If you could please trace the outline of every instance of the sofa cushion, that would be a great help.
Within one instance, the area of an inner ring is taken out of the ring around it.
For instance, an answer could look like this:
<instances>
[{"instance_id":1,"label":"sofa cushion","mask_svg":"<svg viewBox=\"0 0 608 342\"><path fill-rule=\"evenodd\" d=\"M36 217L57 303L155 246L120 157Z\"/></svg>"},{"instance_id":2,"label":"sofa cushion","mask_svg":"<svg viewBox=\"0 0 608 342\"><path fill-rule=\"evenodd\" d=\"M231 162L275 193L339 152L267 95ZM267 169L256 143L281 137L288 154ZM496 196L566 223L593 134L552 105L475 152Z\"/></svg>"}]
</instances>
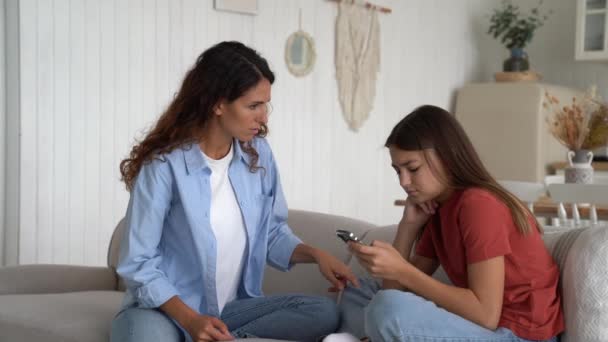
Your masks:
<instances>
[{"instance_id":1,"label":"sofa cushion","mask_svg":"<svg viewBox=\"0 0 608 342\"><path fill-rule=\"evenodd\" d=\"M19 294L56 293L84 291L115 291L117 284L117 277L114 271L106 267L46 264L32 264L30 265L23 265L0 267L0 295Z\"/></svg>"},{"instance_id":2,"label":"sofa cushion","mask_svg":"<svg viewBox=\"0 0 608 342\"><path fill-rule=\"evenodd\" d=\"M335 230L340 229L346 229L360 235L377 226L370 223L346 217L299 210L289 210L288 223L293 232L302 239L305 243L309 243L330 253L342 260L346 260L348 253L343 242L336 237ZM316 265L298 265L289 272L285 273L276 270L271 267L266 267L263 288L264 294L295 293L316 294L332 296L326 292L330 284L320 274ZM118 263L120 243L125 227L124 218L118 224L112 236L107 257L108 266L115 271ZM125 287L124 281L119 277L118 289L124 291Z\"/></svg>"},{"instance_id":3,"label":"sofa cushion","mask_svg":"<svg viewBox=\"0 0 608 342\"><path fill-rule=\"evenodd\" d=\"M54 294L0 295L0 341L33 341L56 342L74 342L78 341L101 342L109 342L110 325L114 316L118 311L124 295L124 292L108 291L88 291Z\"/></svg>"},{"instance_id":4,"label":"sofa cushion","mask_svg":"<svg viewBox=\"0 0 608 342\"><path fill-rule=\"evenodd\" d=\"M335 233L336 229L347 229L360 236L367 231L377 226L363 221L345 217L297 210L289 210L288 223L293 232L305 242L324 250L344 261L349 254L344 242L338 239ZM294 293L312 294L334 296L326 291L331 285L320 273L316 264L298 265L285 274L270 267L266 267L263 288L265 294Z\"/></svg>"}]
</instances>

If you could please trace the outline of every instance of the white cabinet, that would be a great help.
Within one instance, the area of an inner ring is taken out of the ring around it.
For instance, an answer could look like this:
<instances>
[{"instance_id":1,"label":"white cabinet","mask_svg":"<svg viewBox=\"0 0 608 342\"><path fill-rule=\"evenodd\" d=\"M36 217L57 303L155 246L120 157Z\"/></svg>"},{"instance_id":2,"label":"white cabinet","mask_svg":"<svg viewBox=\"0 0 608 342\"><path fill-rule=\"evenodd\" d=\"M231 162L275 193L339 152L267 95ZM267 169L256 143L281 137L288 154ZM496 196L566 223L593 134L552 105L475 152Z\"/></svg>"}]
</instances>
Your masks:
<instances>
[{"instance_id":1,"label":"white cabinet","mask_svg":"<svg viewBox=\"0 0 608 342\"><path fill-rule=\"evenodd\" d=\"M462 125L487 169L497 179L542 182L548 171L548 166L553 162L566 160L567 149L559 143L549 132L546 118L549 114L543 107L544 95L546 91L558 98L561 103L571 103L572 96L580 96L581 92L573 89L547 84L523 82L481 83L466 85L458 91L455 116Z\"/></svg>"},{"instance_id":2,"label":"white cabinet","mask_svg":"<svg viewBox=\"0 0 608 342\"><path fill-rule=\"evenodd\" d=\"M577 14L575 48L575 56L577 60L608 60L608 0L577 0Z\"/></svg>"}]
</instances>

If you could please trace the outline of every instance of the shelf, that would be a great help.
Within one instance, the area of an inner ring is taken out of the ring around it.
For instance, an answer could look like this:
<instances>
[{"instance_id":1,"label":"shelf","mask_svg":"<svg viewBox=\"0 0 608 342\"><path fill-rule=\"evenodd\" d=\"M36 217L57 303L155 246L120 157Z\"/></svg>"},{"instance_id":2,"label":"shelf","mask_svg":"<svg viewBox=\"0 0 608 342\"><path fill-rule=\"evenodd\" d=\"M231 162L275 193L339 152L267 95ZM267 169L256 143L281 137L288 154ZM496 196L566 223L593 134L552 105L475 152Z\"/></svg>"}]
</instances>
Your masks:
<instances>
[{"instance_id":1,"label":"shelf","mask_svg":"<svg viewBox=\"0 0 608 342\"><path fill-rule=\"evenodd\" d=\"M561 162L556 162L549 164L550 172L551 170L553 174L556 170L561 170L566 168L568 164L568 162L563 161ZM603 162L599 161L601 162L592 162L592 166L595 171L608 171L608 162Z\"/></svg>"}]
</instances>

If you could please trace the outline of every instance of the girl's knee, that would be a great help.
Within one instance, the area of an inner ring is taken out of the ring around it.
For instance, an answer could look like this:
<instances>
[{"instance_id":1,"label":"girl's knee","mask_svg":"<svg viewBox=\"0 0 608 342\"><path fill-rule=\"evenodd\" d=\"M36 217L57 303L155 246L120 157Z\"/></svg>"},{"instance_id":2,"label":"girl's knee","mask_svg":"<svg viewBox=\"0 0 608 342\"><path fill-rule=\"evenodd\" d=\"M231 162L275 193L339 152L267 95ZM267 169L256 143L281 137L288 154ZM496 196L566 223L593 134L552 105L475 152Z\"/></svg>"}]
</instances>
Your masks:
<instances>
[{"instance_id":1,"label":"girl's knee","mask_svg":"<svg viewBox=\"0 0 608 342\"><path fill-rule=\"evenodd\" d=\"M390 289L392 290L383 290L378 292L372 299L366 309L366 312L370 312L370 314L375 315L379 314L392 315L397 314L398 311L402 316L408 310L413 308L415 306L419 306L423 301L421 298L409 292Z\"/></svg>"},{"instance_id":2,"label":"girl's knee","mask_svg":"<svg viewBox=\"0 0 608 342\"><path fill-rule=\"evenodd\" d=\"M365 329L367 334L374 340L373 336L381 340L389 337L393 338L402 335L400 318L407 317L413 317L413 313L422 301L415 295L407 292L396 290L382 290L377 293L365 309Z\"/></svg>"}]
</instances>

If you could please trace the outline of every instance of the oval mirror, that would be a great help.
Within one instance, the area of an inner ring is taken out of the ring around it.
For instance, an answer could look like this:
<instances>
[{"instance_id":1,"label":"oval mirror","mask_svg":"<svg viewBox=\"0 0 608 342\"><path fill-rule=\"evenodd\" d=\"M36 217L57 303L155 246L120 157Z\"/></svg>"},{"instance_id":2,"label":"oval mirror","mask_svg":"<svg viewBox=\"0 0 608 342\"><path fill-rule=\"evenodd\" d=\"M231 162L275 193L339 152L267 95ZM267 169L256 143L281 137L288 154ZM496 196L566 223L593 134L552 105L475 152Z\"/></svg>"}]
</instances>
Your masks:
<instances>
[{"instance_id":1,"label":"oval mirror","mask_svg":"<svg viewBox=\"0 0 608 342\"><path fill-rule=\"evenodd\" d=\"M305 32L300 30L290 35L286 43L285 58L288 69L294 76L301 77L307 75L312 71L315 63L316 55L313 38Z\"/></svg>"}]
</instances>

